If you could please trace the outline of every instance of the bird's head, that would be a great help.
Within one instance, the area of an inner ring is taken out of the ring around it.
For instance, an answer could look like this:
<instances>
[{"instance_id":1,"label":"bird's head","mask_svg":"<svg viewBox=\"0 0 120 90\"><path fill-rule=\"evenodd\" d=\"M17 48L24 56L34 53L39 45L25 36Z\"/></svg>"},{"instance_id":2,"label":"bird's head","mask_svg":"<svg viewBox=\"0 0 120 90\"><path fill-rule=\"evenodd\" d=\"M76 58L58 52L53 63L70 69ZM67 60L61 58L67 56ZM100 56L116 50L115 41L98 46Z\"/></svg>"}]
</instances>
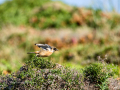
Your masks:
<instances>
[{"instance_id":1,"label":"bird's head","mask_svg":"<svg viewBox=\"0 0 120 90\"><path fill-rule=\"evenodd\" d=\"M54 47L53 49L54 51L58 51L58 49Z\"/></svg>"}]
</instances>

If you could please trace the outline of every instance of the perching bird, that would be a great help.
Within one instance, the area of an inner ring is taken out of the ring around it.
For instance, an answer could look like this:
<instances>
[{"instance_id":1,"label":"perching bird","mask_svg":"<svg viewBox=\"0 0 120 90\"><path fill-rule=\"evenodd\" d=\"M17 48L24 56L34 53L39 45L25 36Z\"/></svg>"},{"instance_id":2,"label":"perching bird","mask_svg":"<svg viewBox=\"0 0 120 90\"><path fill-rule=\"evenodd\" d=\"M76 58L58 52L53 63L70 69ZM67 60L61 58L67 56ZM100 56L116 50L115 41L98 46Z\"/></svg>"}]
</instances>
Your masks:
<instances>
[{"instance_id":1,"label":"perching bird","mask_svg":"<svg viewBox=\"0 0 120 90\"><path fill-rule=\"evenodd\" d=\"M51 45L45 44L34 44L40 48L42 49L40 51L30 52L26 53L29 54L36 54L37 57L46 57L50 56L53 52L58 51L58 49L54 47L49 46Z\"/></svg>"}]
</instances>

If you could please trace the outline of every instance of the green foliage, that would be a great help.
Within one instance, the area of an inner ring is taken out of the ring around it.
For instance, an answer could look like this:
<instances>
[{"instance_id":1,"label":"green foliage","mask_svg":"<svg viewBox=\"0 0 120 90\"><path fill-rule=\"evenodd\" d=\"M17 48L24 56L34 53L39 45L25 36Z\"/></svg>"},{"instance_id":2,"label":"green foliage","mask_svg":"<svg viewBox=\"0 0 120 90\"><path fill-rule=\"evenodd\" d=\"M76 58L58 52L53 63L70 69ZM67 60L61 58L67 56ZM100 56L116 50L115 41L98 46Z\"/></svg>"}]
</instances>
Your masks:
<instances>
[{"instance_id":1,"label":"green foliage","mask_svg":"<svg viewBox=\"0 0 120 90\"><path fill-rule=\"evenodd\" d=\"M30 66L30 67L42 69L49 68L54 68L55 66L55 64L54 64L48 60L42 59L44 58L39 58L35 56L34 58L30 59L26 62L26 65Z\"/></svg>"},{"instance_id":2,"label":"green foliage","mask_svg":"<svg viewBox=\"0 0 120 90\"><path fill-rule=\"evenodd\" d=\"M98 85L100 88L100 90L109 90L108 85L108 81L106 79L103 83L102 81L102 84L98 84Z\"/></svg>"},{"instance_id":3,"label":"green foliage","mask_svg":"<svg viewBox=\"0 0 120 90\"><path fill-rule=\"evenodd\" d=\"M15 73L12 74L7 76L1 77L0 78L1 79L0 84L0 89L36 89L71 89L75 89L79 90L83 88L82 83L83 85L85 80L89 81L92 84L96 84L101 90L105 90L104 89L108 90L108 83L107 79L112 76L116 74L118 74L118 67L114 65L110 65L103 63L94 63L88 66L83 70L84 80L82 74L78 71L74 69L65 68L56 64L54 64L48 60L40 58L35 58L35 57L33 58L28 60L24 66L20 68L20 70Z\"/></svg>"},{"instance_id":4,"label":"green foliage","mask_svg":"<svg viewBox=\"0 0 120 90\"><path fill-rule=\"evenodd\" d=\"M0 63L4 64L2 65L0 65L0 69L1 68L5 70L11 71L12 69L11 65L7 63L9 62L5 60L1 60ZM6 66L6 67L5 68L5 66Z\"/></svg>"},{"instance_id":5,"label":"green foliage","mask_svg":"<svg viewBox=\"0 0 120 90\"><path fill-rule=\"evenodd\" d=\"M87 12L86 14L83 10L82 12L76 7L71 7L64 4L60 2L57 2L57 3L50 0L40 0L36 1L32 0L25 0L27 1L21 0L14 0L10 1L7 1L4 3L0 5L0 25L8 24L21 25L25 25L32 26L32 27L45 29L46 28L54 28L69 27L76 28L74 27L80 26L85 24L90 27L95 28L101 28L108 24L112 29L119 25L120 17L119 15L114 15L113 17L109 18L110 15L104 15L102 11L99 9L95 10L91 9L87 9L86 8ZM77 16L74 17L74 13L78 12Z\"/></svg>"},{"instance_id":6,"label":"green foliage","mask_svg":"<svg viewBox=\"0 0 120 90\"><path fill-rule=\"evenodd\" d=\"M51 28L55 28L64 27L70 24L71 13L70 15L70 13L66 11L61 9L62 10L54 10L56 9L52 7L48 7L50 8L44 10L40 10L39 12L32 16L32 17L36 17L37 15L37 21L38 21L40 22L35 22L31 23L33 27L44 28L49 28L47 27Z\"/></svg>"},{"instance_id":7,"label":"green foliage","mask_svg":"<svg viewBox=\"0 0 120 90\"><path fill-rule=\"evenodd\" d=\"M108 73L109 76L114 76L114 75L118 76L119 74L119 70L117 65L111 64L106 64L106 66Z\"/></svg>"},{"instance_id":8,"label":"green foliage","mask_svg":"<svg viewBox=\"0 0 120 90\"><path fill-rule=\"evenodd\" d=\"M113 17L112 18L108 20L108 22L110 25L111 29L112 29L119 25L120 21L120 16L118 15L113 15Z\"/></svg>"},{"instance_id":9,"label":"green foliage","mask_svg":"<svg viewBox=\"0 0 120 90\"><path fill-rule=\"evenodd\" d=\"M21 69L17 72L8 76L9 77L2 77L0 82L0 90L1 88L6 89L19 89L17 88L22 89L47 89L45 90L50 89L73 89L75 88L80 89L81 87L81 80L80 73L79 73L75 71L70 70L70 69L62 67L55 68L55 64L54 64L51 62L47 60L39 58L35 59L36 58L33 58L27 62L26 61L26 65L20 68ZM1 83L6 82L3 84ZM35 61L36 59L36 63Z\"/></svg>"},{"instance_id":10,"label":"green foliage","mask_svg":"<svg viewBox=\"0 0 120 90\"><path fill-rule=\"evenodd\" d=\"M86 21L87 25L91 27L97 29L95 28L100 28L104 26L103 24L102 26L102 22L101 17L102 19L101 15L102 11L99 9L95 10L91 9L92 11L92 15L91 19L92 17L91 21L89 17Z\"/></svg>"},{"instance_id":11,"label":"green foliage","mask_svg":"<svg viewBox=\"0 0 120 90\"><path fill-rule=\"evenodd\" d=\"M106 73L107 72L101 71L104 69L101 67L104 67L100 64L91 64L91 65L86 67L83 71L84 75L84 79L90 81L92 83L101 83L105 81L105 79L109 78L108 77Z\"/></svg>"},{"instance_id":12,"label":"green foliage","mask_svg":"<svg viewBox=\"0 0 120 90\"><path fill-rule=\"evenodd\" d=\"M0 75L2 75L6 73L7 75L7 73L11 73L14 68L15 71L18 70L21 65L19 64L21 63L16 63L16 68L13 67L15 66L11 67L12 65L12 63L11 62L4 59L1 59L0 62Z\"/></svg>"},{"instance_id":13,"label":"green foliage","mask_svg":"<svg viewBox=\"0 0 120 90\"><path fill-rule=\"evenodd\" d=\"M41 0L36 1L32 0L25 0L27 1L22 0L18 1L19 0L11 0L13 1L8 1L1 5L0 6L0 14L1 12L0 19L0 23L1 25L10 23L9 24L13 23L11 24L22 25L30 25L34 27L41 28L55 27L59 27L63 25L64 26L65 26L64 23L65 21L65 25L66 24L70 22L71 15L68 11L64 10L60 9L62 10L55 10L55 8L51 7L50 7L46 9L44 9L43 4L46 5L44 4L48 2L51 0L45 0L41 1ZM33 11L38 11L36 12ZM45 19L44 21L42 20ZM40 11L39 9L40 7Z\"/></svg>"},{"instance_id":14,"label":"green foliage","mask_svg":"<svg viewBox=\"0 0 120 90\"><path fill-rule=\"evenodd\" d=\"M116 74L118 75L118 68L116 66L112 65L113 66L103 63L94 63L86 67L85 68L83 71L84 78L85 82L86 80L90 82L91 83L93 83L97 85L103 90L108 88L108 86L107 79L112 76Z\"/></svg>"},{"instance_id":15,"label":"green foliage","mask_svg":"<svg viewBox=\"0 0 120 90\"><path fill-rule=\"evenodd\" d=\"M7 1L4 3L0 5L0 14L1 12L0 17L0 24L9 24L7 23L12 24L10 23L18 25L25 24L29 23L28 22L28 20L31 15L31 10L36 7L40 6L46 2L48 2L51 0L42 0L44 1L38 0L37 1L31 0L24 0L26 1L22 0L18 1L20 0L13 0L11 1Z\"/></svg>"}]
</instances>

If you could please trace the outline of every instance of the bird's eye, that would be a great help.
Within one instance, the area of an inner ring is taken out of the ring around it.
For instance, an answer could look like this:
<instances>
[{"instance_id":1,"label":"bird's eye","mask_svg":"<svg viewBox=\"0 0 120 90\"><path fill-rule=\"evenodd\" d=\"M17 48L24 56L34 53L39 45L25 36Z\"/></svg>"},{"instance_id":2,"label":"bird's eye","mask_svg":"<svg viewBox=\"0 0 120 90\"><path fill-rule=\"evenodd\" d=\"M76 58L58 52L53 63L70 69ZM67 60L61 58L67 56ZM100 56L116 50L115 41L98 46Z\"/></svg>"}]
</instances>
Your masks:
<instances>
[{"instance_id":1,"label":"bird's eye","mask_svg":"<svg viewBox=\"0 0 120 90\"><path fill-rule=\"evenodd\" d=\"M53 49L56 51L59 49L55 48Z\"/></svg>"}]
</instances>

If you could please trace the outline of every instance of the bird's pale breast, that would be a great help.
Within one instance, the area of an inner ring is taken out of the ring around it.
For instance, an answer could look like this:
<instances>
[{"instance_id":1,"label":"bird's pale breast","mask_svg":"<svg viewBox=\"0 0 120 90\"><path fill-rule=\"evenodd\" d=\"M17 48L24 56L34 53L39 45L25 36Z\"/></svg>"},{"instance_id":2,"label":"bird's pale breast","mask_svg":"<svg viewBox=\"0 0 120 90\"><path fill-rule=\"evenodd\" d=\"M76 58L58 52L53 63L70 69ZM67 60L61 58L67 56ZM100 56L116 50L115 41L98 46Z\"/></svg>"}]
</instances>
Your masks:
<instances>
[{"instance_id":1,"label":"bird's pale breast","mask_svg":"<svg viewBox=\"0 0 120 90\"><path fill-rule=\"evenodd\" d=\"M42 51L38 54L42 57L46 57L49 56L54 52L50 51Z\"/></svg>"}]
</instances>

